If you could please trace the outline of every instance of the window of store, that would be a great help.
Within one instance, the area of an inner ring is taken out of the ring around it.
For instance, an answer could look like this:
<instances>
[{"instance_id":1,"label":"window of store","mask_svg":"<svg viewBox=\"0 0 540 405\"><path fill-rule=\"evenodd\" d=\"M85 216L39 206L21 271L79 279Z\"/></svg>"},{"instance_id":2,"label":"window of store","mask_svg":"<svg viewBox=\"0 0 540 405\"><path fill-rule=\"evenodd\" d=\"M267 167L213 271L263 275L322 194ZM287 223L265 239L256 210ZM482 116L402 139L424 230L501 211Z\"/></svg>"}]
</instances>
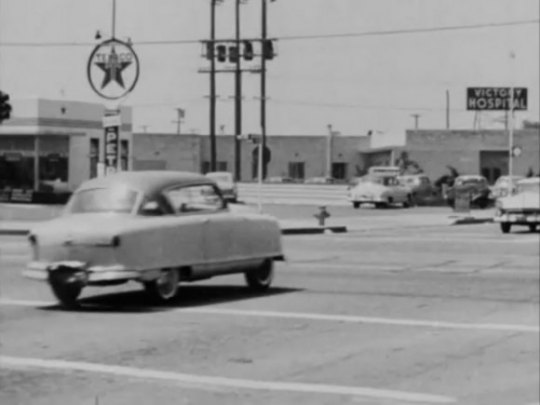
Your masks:
<instances>
[{"instance_id":1,"label":"window of store","mask_svg":"<svg viewBox=\"0 0 540 405\"><path fill-rule=\"evenodd\" d=\"M341 162L335 162L333 163L332 164L332 177L335 179L341 180L345 180L347 177L347 163Z\"/></svg>"},{"instance_id":2,"label":"window of store","mask_svg":"<svg viewBox=\"0 0 540 405\"><path fill-rule=\"evenodd\" d=\"M125 171L129 170L129 141L127 140L121 140L120 143L120 157L121 171Z\"/></svg>"},{"instance_id":3,"label":"window of store","mask_svg":"<svg viewBox=\"0 0 540 405\"><path fill-rule=\"evenodd\" d=\"M289 177L293 179L297 179L301 180L305 178L305 162L289 162L288 166L289 172Z\"/></svg>"},{"instance_id":4,"label":"window of store","mask_svg":"<svg viewBox=\"0 0 540 405\"><path fill-rule=\"evenodd\" d=\"M99 157L99 148L100 140L97 138L93 138L91 139L90 140L90 145L89 162L90 166L89 170L90 178L94 178L97 177Z\"/></svg>"}]
</instances>

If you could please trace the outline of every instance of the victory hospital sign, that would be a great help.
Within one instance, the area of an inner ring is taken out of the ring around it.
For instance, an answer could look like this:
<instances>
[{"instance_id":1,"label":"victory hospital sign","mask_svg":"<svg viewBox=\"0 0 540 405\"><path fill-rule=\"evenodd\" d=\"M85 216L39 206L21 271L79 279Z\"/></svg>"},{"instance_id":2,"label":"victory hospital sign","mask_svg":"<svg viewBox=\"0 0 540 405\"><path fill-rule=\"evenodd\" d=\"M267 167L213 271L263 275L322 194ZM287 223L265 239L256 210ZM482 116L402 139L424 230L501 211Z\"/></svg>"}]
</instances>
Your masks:
<instances>
[{"instance_id":1,"label":"victory hospital sign","mask_svg":"<svg viewBox=\"0 0 540 405\"><path fill-rule=\"evenodd\" d=\"M511 97L510 87L475 87L473 88L467 88L467 110L490 110L494 111L501 110L510 110L511 99L513 99L513 110L527 110L527 88L513 88L513 97Z\"/></svg>"}]
</instances>

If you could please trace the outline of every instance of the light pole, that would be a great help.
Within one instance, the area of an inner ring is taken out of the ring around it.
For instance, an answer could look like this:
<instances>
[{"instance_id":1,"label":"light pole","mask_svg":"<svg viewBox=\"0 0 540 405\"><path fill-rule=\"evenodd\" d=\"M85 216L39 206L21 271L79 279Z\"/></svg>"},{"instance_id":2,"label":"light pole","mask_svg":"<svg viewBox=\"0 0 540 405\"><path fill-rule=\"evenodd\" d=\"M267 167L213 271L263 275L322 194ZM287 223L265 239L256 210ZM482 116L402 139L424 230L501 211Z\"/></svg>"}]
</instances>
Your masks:
<instances>
[{"instance_id":1,"label":"light pole","mask_svg":"<svg viewBox=\"0 0 540 405\"><path fill-rule=\"evenodd\" d=\"M508 183L508 195L511 195L512 189L513 162L514 148L514 85L513 81L514 77L513 71L514 67L515 54L512 50L510 54L511 64L510 70L511 75L510 80L510 90L509 99L510 103L509 108L508 129L509 133L509 148L508 173L510 177L510 181Z\"/></svg>"}]
</instances>

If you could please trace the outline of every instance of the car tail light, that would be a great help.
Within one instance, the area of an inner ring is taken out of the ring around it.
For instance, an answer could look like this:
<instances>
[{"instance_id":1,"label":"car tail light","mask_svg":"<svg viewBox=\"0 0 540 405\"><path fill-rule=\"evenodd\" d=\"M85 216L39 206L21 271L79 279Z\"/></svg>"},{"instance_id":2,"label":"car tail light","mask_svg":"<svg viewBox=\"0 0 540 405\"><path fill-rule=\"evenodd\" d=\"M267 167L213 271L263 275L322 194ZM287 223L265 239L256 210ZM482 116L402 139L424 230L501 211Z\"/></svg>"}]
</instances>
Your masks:
<instances>
[{"instance_id":1,"label":"car tail light","mask_svg":"<svg viewBox=\"0 0 540 405\"><path fill-rule=\"evenodd\" d=\"M114 236L111 241L111 245L114 247L119 247L120 245L120 237L118 236Z\"/></svg>"}]
</instances>

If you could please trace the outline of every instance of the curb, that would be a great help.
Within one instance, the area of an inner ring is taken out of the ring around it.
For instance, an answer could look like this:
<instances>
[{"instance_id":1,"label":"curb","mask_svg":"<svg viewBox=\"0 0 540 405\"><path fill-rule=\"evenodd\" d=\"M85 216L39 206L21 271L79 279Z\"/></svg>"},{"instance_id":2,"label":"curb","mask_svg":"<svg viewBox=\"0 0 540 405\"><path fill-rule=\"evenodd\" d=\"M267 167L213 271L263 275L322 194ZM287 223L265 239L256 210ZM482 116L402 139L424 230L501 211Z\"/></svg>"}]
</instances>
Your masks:
<instances>
[{"instance_id":1,"label":"curb","mask_svg":"<svg viewBox=\"0 0 540 405\"><path fill-rule=\"evenodd\" d=\"M287 228L283 228L280 232L284 235L312 234L320 234L324 233L328 231L334 233L344 233L348 232L347 227L345 226L328 226L326 227L305 227Z\"/></svg>"},{"instance_id":2,"label":"curb","mask_svg":"<svg viewBox=\"0 0 540 405\"><path fill-rule=\"evenodd\" d=\"M494 223L493 218L482 218L467 217L463 218L454 219L451 225L460 225L477 224L492 223L493 221Z\"/></svg>"},{"instance_id":3,"label":"curb","mask_svg":"<svg viewBox=\"0 0 540 405\"><path fill-rule=\"evenodd\" d=\"M0 235L9 236L26 236L29 232L29 230L23 229L0 229Z\"/></svg>"}]
</instances>

